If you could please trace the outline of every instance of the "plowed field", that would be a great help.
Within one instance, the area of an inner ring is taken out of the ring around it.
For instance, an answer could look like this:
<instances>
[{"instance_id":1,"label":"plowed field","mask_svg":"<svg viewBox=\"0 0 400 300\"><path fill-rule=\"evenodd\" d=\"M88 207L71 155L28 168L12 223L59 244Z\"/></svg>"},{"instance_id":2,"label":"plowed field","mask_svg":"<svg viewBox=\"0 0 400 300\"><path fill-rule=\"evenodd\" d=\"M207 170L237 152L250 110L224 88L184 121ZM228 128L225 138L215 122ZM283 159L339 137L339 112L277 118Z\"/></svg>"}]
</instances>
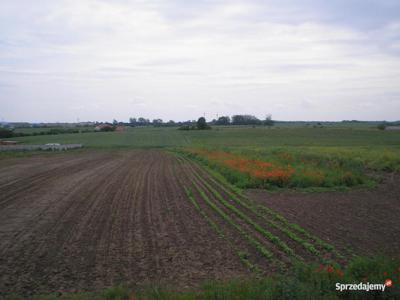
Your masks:
<instances>
[{"instance_id":1,"label":"plowed field","mask_svg":"<svg viewBox=\"0 0 400 300\"><path fill-rule=\"evenodd\" d=\"M133 287L148 283L170 284L182 288L195 285L208 279L222 279L259 273L266 274L289 268L296 261L316 261L320 262L341 261L341 256L329 245L265 207L261 209L217 180L196 164L184 158L160 151L89 152L73 155L69 154L2 160L0 167L0 296L9 294L68 293L86 290L95 290L122 283Z\"/></svg>"}]
</instances>

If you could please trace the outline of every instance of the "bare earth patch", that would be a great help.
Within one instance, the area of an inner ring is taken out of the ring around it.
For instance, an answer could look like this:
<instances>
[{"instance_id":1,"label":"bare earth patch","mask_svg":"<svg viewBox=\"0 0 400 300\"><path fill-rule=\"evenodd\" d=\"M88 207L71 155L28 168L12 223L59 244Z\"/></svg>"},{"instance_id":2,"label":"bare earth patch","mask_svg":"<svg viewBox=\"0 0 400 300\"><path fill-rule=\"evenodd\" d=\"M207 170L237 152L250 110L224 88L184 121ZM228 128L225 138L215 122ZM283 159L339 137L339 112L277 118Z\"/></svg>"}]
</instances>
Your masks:
<instances>
[{"instance_id":1,"label":"bare earth patch","mask_svg":"<svg viewBox=\"0 0 400 300\"><path fill-rule=\"evenodd\" d=\"M347 192L301 193L288 192L272 193L262 190L249 190L245 192L249 198L270 208L281 214L290 221L298 224L310 232L341 249L352 248L353 252L359 255L385 254L398 256L400 252L400 175L387 174L384 180L377 188L370 190L355 190Z\"/></svg>"},{"instance_id":2,"label":"bare earth patch","mask_svg":"<svg viewBox=\"0 0 400 300\"><path fill-rule=\"evenodd\" d=\"M210 279L224 279L249 273L229 246L213 230L187 199L172 167L178 163L175 157L159 151L127 151L123 152L93 152L75 155L71 154L3 160L0 164L0 296L14 293L25 295L54 293L58 294L86 290L96 290L122 283L132 286L148 283L172 284L182 288Z\"/></svg>"}]
</instances>

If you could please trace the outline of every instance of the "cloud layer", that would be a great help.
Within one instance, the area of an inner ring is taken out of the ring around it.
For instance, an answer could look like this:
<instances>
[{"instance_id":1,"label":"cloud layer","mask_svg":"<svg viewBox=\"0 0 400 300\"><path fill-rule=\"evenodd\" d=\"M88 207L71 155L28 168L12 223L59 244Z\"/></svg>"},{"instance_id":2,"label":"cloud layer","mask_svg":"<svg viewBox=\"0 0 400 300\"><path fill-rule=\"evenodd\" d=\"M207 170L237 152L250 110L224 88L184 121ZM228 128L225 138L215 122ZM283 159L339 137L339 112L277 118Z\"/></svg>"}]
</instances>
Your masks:
<instances>
[{"instance_id":1,"label":"cloud layer","mask_svg":"<svg viewBox=\"0 0 400 300\"><path fill-rule=\"evenodd\" d=\"M270 112L275 119L300 120L385 119L389 120L400 119L400 2L392 0L358 1L288 1L154 1L96 0L44 1L4 0L0 5L0 118L10 121L58 121L127 119L131 116L182 120L193 119L204 113L209 119L221 114L250 113L262 117Z\"/></svg>"}]
</instances>

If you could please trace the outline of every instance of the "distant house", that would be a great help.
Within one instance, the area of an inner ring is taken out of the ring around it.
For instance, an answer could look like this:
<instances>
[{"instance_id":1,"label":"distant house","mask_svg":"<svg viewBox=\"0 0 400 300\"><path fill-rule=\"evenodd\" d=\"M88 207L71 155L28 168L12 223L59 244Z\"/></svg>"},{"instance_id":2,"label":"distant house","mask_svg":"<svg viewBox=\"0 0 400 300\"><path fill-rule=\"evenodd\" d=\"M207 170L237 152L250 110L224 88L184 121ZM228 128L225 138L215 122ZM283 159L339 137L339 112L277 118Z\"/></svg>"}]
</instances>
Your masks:
<instances>
[{"instance_id":1,"label":"distant house","mask_svg":"<svg viewBox=\"0 0 400 300\"><path fill-rule=\"evenodd\" d=\"M109 131L113 130L113 126L109 124L99 124L101 125L97 125L94 129L96 131L100 131L111 130Z\"/></svg>"},{"instance_id":2,"label":"distant house","mask_svg":"<svg viewBox=\"0 0 400 300\"><path fill-rule=\"evenodd\" d=\"M7 140L6 141L0 140L0 145L15 145L19 142L15 141L11 141Z\"/></svg>"},{"instance_id":3,"label":"distant house","mask_svg":"<svg viewBox=\"0 0 400 300\"><path fill-rule=\"evenodd\" d=\"M126 130L126 127L122 125L118 125L115 130L115 131L120 132L122 132Z\"/></svg>"}]
</instances>

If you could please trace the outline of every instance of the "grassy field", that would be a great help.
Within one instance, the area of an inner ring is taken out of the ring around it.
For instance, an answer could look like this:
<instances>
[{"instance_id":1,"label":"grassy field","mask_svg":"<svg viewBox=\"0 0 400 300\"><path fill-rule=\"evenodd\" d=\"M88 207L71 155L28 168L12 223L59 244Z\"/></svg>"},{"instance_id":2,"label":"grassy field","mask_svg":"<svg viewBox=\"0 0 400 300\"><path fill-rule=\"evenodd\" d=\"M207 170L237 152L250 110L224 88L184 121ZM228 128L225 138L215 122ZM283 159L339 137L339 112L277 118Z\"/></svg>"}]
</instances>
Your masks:
<instances>
[{"instance_id":1,"label":"grassy field","mask_svg":"<svg viewBox=\"0 0 400 300\"><path fill-rule=\"evenodd\" d=\"M42 127L22 128L17 128L13 130L16 133L32 134L51 131L52 130L75 130L88 131L92 131L94 130L94 126L82 127L64 127L60 126L56 127L55 126L53 127Z\"/></svg>"},{"instance_id":2,"label":"grassy field","mask_svg":"<svg viewBox=\"0 0 400 300\"><path fill-rule=\"evenodd\" d=\"M371 126L326 126L320 127L282 124L273 128L259 127L220 127L214 126L212 130L198 131L183 131L172 128L139 127L129 128L124 132L98 132L52 135L43 135L12 138L22 143L32 144L55 143L82 143L86 149L68 152L70 154L92 150L160 148L176 154L182 162L188 158L201 163L215 177L233 184L232 188L300 189L317 191L361 186L372 187L376 181L370 174L400 172L400 132L392 131L380 131ZM135 290L135 299L319 299L357 299L380 298L383 294L375 293L368 294L353 292L339 292L332 289L336 282L382 282L391 276L398 276L400 269L399 261L379 258L375 259L360 258L350 262L344 270L333 269L329 266L302 266L297 269L293 267L292 273L262 279L258 278L247 281L236 281L224 283L210 283L198 289L181 292L152 286L148 289ZM196 175L190 186L183 186L188 198L200 214L206 214L199 205L199 199L209 206L209 210L221 217L248 240L261 253L266 257L270 256L269 250L263 247L251 236L247 235L237 224L232 221L232 216L257 232L257 237L261 236L272 241L285 253L291 254L290 248L255 223L253 219L244 214L233 205L240 205L250 214L258 215L258 211L234 198L228 191L217 192L212 185L204 181L201 175ZM65 299L132 299L132 292L128 288L116 287L105 291L101 294L91 294L66 297ZM298 236L291 233L287 229L286 235L300 244L313 254L316 250ZM42 152L0 152L0 158L16 157L37 154ZM399 296L398 286L383 295L385 299L394 299ZM211 226L220 233L218 225L205 215ZM242 256L243 252L238 251L238 255L247 263L246 255ZM216 200L218 207L210 200L213 196ZM229 196L230 201L225 200L222 194ZM37 299L54 299L50 296ZM54 155L47 151L45 155ZM189 178L183 174L181 178Z\"/></svg>"},{"instance_id":3,"label":"grassy field","mask_svg":"<svg viewBox=\"0 0 400 300\"><path fill-rule=\"evenodd\" d=\"M14 129L14 132L17 133L31 134L35 133L46 132L50 131L52 129L59 129L59 127L36 127L32 128L18 128Z\"/></svg>"},{"instance_id":4,"label":"grassy field","mask_svg":"<svg viewBox=\"0 0 400 300\"><path fill-rule=\"evenodd\" d=\"M371 126L351 125L317 127L302 125L285 125L272 128L256 127L214 126L212 130L198 131L181 131L176 128L130 127L124 132L95 132L71 134L20 137L14 139L26 144L61 143L82 143L86 148L99 149L122 148L149 148L186 149L201 149L205 151L223 152L235 156L236 160L258 161L262 164L270 163L274 166L270 168L255 168L248 169L238 165L228 168L223 164L202 157L202 161L223 174L230 182L242 188L247 187L329 188L338 187L349 187L361 185L371 186L373 182L365 176L365 169L377 171L400 171L400 132L392 131L381 131Z\"/></svg>"},{"instance_id":5,"label":"grassy field","mask_svg":"<svg viewBox=\"0 0 400 300\"><path fill-rule=\"evenodd\" d=\"M181 131L174 128L165 128L143 127L128 128L126 132L107 132L72 134L67 134L51 136L35 136L12 138L23 143L33 144L58 142L63 143L81 143L90 148L137 147L170 147L183 146L194 147L198 146L227 147L258 147L258 148L287 146L320 147L368 147L383 146L400 148L400 133L392 131L380 131L376 129L357 129L353 127L339 128L335 127L311 128L302 126L278 127L269 129L264 127L215 127L211 130L201 131Z\"/></svg>"},{"instance_id":6,"label":"grassy field","mask_svg":"<svg viewBox=\"0 0 400 300\"><path fill-rule=\"evenodd\" d=\"M345 158L338 156L327 156L315 154L305 154L300 151L295 151L282 148L262 151L245 149L225 151L205 149L191 149L183 151L188 157L197 160L220 173L231 183L240 188L264 188L268 189L281 188L326 188L349 187L361 185L372 185L373 181L363 174L363 165L350 158Z\"/></svg>"}]
</instances>

